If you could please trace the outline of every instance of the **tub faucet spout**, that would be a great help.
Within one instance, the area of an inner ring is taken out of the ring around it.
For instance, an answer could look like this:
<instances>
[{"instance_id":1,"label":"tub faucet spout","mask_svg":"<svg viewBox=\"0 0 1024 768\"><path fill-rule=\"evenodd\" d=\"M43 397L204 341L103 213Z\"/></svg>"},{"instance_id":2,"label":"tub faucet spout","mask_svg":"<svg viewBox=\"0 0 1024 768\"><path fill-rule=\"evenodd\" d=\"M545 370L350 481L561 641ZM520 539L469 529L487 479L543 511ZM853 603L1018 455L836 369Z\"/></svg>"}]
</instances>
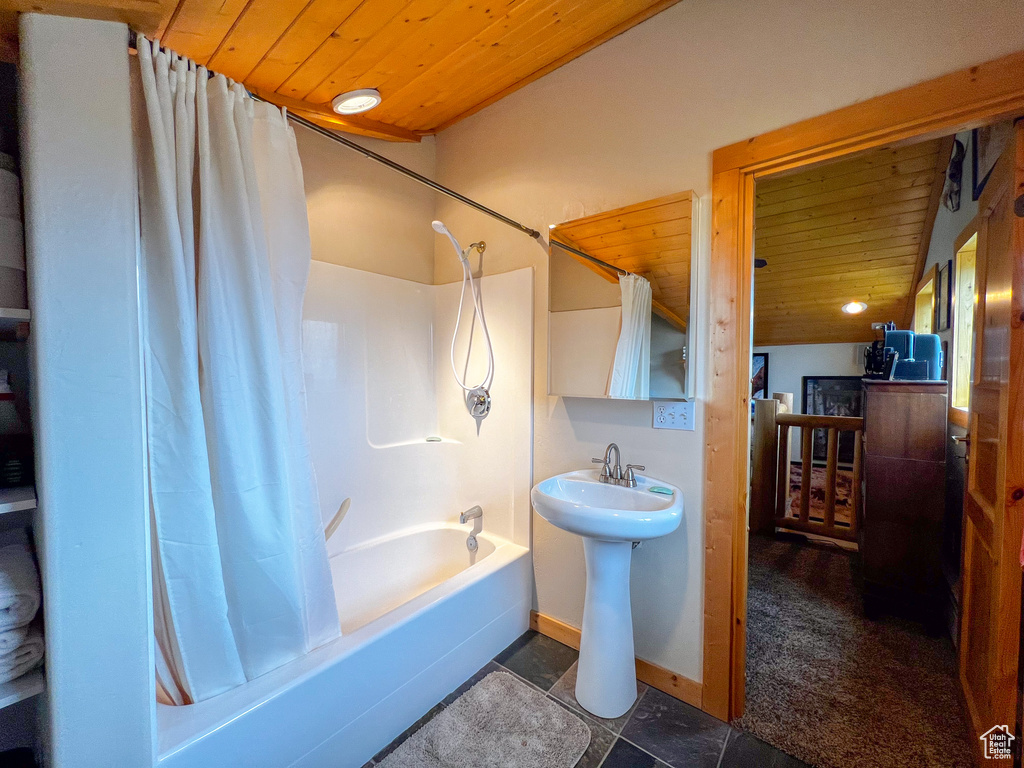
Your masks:
<instances>
[{"instance_id":1,"label":"tub faucet spout","mask_svg":"<svg viewBox=\"0 0 1024 768\"><path fill-rule=\"evenodd\" d=\"M471 520L478 518L482 518L482 508L478 505L477 505L467 510L460 515L460 524L465 524Z\"/></svg>"}]
</instances>

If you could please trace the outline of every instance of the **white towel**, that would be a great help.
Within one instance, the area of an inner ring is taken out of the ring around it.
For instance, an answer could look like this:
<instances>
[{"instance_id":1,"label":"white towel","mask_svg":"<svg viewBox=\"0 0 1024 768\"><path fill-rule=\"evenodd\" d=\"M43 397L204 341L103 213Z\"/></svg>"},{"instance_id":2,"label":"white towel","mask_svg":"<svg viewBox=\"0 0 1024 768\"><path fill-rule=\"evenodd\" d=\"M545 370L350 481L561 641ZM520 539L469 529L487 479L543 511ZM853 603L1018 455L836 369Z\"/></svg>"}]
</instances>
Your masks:
<instances>
[{"instance_id":1,"label":"white towel","mask_svg":"<svg viewBox=\"0 0 1024 768\"><path fill-rule=\"evenodd\" d=\"M23 532L19 532L20 536L10 543L0 546L0 632L27 625L35 616L40 606L41 598L41 589L35 564L28 546L27 538Z\"/></svg>"},{"instance_id":2,"label":"white towel","mask_svg":"<svg viewBox=\"0 0 1024 768\"><path fill-rule=\"evenodd\" d=\"M42 634L37 626L33 625L29 629L23 641L18 647L11 651L0 653L0 683L8 682L22 676L39 665L43 657L44 649L44 643Z\"/></svg>"},{"instance_id":3,"label":"white towel","mask_svg":"<svg viewBox=\"0 0 1024 768\"><path fill-rule=\"evenodd\" d=\"M9 652L15 650L25 639L28 632L28 626L8 630L0 633L0 654Z\"/></svg>"}]
</instances>

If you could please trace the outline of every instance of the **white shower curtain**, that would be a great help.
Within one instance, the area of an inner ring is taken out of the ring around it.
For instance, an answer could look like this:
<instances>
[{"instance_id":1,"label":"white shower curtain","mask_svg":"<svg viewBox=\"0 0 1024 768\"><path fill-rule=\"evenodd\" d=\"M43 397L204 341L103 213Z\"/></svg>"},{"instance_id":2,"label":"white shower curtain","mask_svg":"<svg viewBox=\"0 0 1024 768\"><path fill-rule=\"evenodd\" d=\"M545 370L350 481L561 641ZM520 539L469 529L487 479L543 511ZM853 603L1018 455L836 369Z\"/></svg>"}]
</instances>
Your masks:
<instances>
[{"instance_id":1,"label":"white shower curtain","mask_svg":"<svg viewBox=\"0 0 1024 768\"><path fill-rule=\"evenodd\" d=\"M608 388L608 396L613 398L646 399L649 395L652 295L650 284L645 278L628 273L619 279L622 307L621 326Z\"/></svg>"},{"instance_id":2,"label":"white shower curtain","mask_svg":"<svg viewBox=\"0 0 1024 768\"><path fill-rule=\"evenodd\" d=\"M302 179L295 139L281 111L248 98L242 88L140 38L138 55L144 106L137 114L142 255L146 331L145 358L158 686L163 696L178 704L203 700L276 668L340 634L306 431L300 338L301 309L311 256Z\"/></svg>"}]
</instances>

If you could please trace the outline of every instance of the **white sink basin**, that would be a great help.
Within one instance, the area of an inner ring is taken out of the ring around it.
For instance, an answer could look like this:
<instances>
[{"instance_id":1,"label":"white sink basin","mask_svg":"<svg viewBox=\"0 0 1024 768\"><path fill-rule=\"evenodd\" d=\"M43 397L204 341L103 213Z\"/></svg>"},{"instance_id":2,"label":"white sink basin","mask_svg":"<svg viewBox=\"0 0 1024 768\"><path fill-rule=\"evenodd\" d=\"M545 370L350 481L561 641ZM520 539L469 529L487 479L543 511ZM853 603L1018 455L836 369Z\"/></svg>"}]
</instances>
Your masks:
<instances>
[{"instance_id":1,"label":"white sink basin","mask_svg":"<svg viewBox=\"0 0 1024 768\"><path fill-rule=\"evenodd\" d=\"M682 516L682 496L678 489L668 484L637 475L637 488L599 483L599 470L580 470L559 475L539 483L531 493L533 505L542 517L557 527L579 535L609 541L638 541L668 535L679 526ZM672 495L651 492L652 487L667 488Z\"/></svg>"},{"instance_id":2,"label":"white sink basin","mask_svg":"<svg viewBox=\"0 0 1024 768\"><path fill-rule=\"evenodd\" d=\"M599 482L599 470L581 470L552 477L536 485L531 491L531 499L538 514L553 525L583 537L587 580L576 689L576 699L583 708L602 718L616 718L627 712L637 697L629 582L632 542L664 536L676 530L682 519L683 505L681 492L673 485L638 475L636 488ZM652 488L667 489L668 493L653 492Z\"/></svg>"}]
</instances>

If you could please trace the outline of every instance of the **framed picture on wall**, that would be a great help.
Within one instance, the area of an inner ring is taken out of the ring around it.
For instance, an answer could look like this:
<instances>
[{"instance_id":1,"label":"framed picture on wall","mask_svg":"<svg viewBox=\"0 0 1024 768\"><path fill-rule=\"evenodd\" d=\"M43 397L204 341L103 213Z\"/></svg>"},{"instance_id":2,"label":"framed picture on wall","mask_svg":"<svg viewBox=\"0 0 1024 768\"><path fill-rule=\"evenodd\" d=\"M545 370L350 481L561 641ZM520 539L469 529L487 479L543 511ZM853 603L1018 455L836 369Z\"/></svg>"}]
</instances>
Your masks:
<instances>
[{"instance_id":1,"label":"framed picture on wall","mask_svg":"<svg viewBox=\"0 0 1024 768\"><path fill-rule=\"evenodd\" d=\"M952 286L953 260L951 259L939 268L935 300L935 330L939 332L949 330L951 322L952 302Z\"/></svg>"},{"instance_id":2,"label":"framed picture on wall","mask_svg":"<svg viewBox=\"0 0 1024 768\"><path fill-rule=\"evenodd\" d=\"M766 353L753 353L752 358L751 393L751 399L768 399L768 375L769 371L768 364L768 359L769 355Z\"/></svg>"},{"instance_id":3,"label":"framed picture on wall","mask_svg":"<svg viewBox=\"0 0 1024 768\"><path fill-rule=\"evenodd\" d=\"M802 380L802 402L804 414L858 417L862 416L862 385L860 376L804 376ZM838 454L839 463L852 464L854 456L854 432L840 432ZM816 462L825 462L827 458L827 430L817 428L814 432L812 460Z\"/></svg>"},{"instance_id":4,"label":"framed picture on wall","mask_svg":"<svg viewBox=\"0 0 1024 768\"><path fill-rule=\"evenodd\" d=\"M978 200L998 159L1003 151L1012 132L1012 123L1009 121L979 128L973 130L971 139L972 149L972 200Z\"/></svg>"}]
</instances>

